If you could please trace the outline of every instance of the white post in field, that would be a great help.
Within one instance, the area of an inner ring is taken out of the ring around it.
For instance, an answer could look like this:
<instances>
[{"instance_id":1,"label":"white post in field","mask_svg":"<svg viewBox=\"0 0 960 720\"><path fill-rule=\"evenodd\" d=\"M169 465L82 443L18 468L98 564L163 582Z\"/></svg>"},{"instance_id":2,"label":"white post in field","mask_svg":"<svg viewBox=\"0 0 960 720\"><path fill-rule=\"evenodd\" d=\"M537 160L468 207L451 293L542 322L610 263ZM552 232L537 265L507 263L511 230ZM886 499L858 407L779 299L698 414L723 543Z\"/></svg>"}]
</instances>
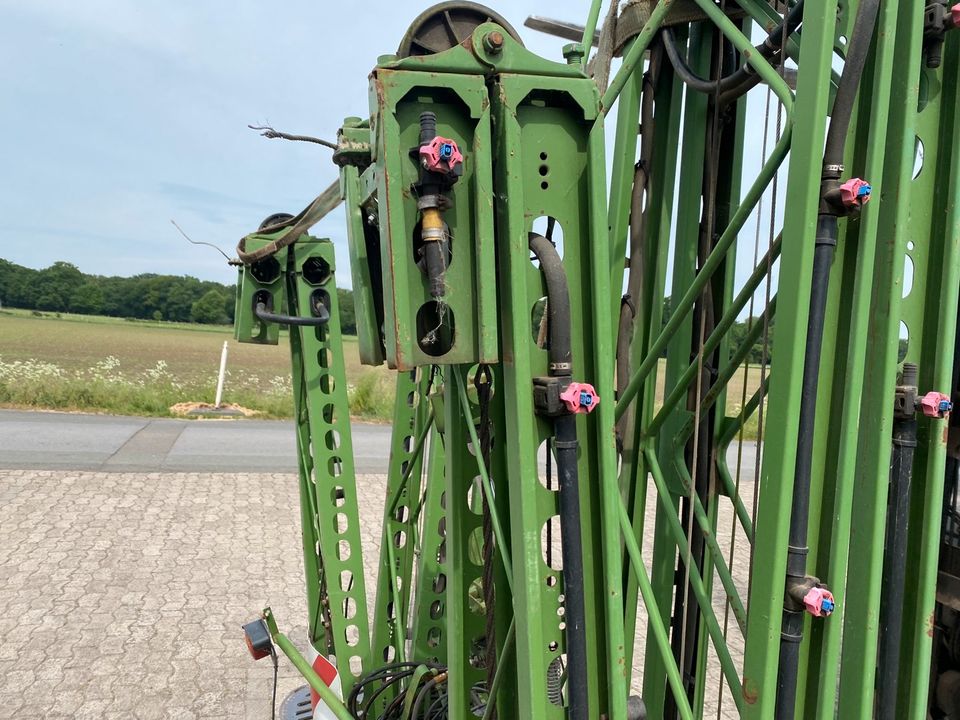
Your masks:
<instances>
[{"instance_id":1,"label":"white post in field","mask_svg":"<svg viewBox=\"0 0 960 720\"><path fill-rule=\"evenodd\" d=\"M220 409L221 405L228 350L228 342L224 340L221 356L216 394L215 407Z\"/></svg>"}]
</instances>

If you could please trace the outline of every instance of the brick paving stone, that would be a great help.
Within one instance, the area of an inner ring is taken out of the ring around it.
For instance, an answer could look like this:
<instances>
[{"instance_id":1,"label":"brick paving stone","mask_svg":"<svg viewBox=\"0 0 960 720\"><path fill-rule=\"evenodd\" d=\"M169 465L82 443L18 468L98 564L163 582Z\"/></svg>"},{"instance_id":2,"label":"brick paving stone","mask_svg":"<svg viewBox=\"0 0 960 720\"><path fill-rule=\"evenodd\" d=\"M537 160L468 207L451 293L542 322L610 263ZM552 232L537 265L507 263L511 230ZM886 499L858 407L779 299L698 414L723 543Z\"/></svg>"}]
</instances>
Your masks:
<instances>
[{"instance_id":1,"label":"brick paving stone","mask_svg":"<svg viewBox=\"0 0 960 720\"><path fill-rule=\"evenodd\" d=\"M239 627L269 604L295 643L306 644L297 478L289 474L130 473L0 470L0 606L7 612L0 616L0 720L67 718L182 719L245 718L259 720L268 717L273 670L268 660L254 663L247 654ZM373 604L385 481L384 475L365 475L357 478L368 603ZM638 612L633 689L640 691L646 616ZM303 682L285 660L280 671L279 699ZM747 564L742 537L733 572L745 595ZM730 512L722 507L718 540L725 549L730 543ZM729 639L737 662L742 655L742 640L731 618ZM643 551L649 567L654 521L649 516ZM714 589L715 607L722 623L724 597L718 581ZM728 693L719 717L736 717ZM707 716L717 716L715 691L707 701ZM720 682L715 660L710 662L710 675ZM651 490L647 508L655 507Z\"/></svg>"}]
</instances>

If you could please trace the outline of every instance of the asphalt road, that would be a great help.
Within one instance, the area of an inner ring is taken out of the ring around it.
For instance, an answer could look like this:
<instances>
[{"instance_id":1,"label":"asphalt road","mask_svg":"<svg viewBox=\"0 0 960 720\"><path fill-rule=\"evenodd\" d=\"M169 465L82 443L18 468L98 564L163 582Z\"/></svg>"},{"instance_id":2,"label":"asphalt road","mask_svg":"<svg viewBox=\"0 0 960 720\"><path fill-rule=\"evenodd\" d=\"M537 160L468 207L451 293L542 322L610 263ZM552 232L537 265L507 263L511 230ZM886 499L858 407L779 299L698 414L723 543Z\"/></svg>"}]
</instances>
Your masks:
<instances>
[{"instance_id":1,"label":"asphalt road","mask_svg":"<svg viewBox=\"0 0 960 720\"><path fill-rule=\"evenodd\" d=\"M188 420L0 410L0 469L88 470L132 472L297 472L294 424L288 421L224 420ZM352 428L357 474L386 473L390 446L391 426L355 423Z\"/></svg>"},{"instance_id":2,"label":"asphalt road","mask_svg":"<svg viewBox=\"0 0 960 720\"><path fill-rule=\"evenodd\" d=\"M126 472L297 472L294 426L290 421L224 420L186 420L6 410L0 410L0 469L51 470L92 470ZM391 433L391 426L353 422L352 427L356 474L378 474L387 472ZM742 481L752 481L757 444L747 441L743 446ZM736 447L734 443L728 451L728 463L732 471L736 466ZM540 457L541 470L545 467L545 457Z\"/></svg>"}]
</instances>

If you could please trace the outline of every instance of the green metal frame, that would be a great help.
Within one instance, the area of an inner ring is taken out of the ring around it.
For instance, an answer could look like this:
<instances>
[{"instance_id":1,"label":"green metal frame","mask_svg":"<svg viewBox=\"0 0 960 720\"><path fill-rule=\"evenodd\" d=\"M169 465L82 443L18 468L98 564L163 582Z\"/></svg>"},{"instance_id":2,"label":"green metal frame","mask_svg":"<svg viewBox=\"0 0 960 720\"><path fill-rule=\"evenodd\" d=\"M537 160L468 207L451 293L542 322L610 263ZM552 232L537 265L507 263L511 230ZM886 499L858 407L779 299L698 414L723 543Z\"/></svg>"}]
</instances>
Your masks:
<instances>
[{"instance_id":1,"label":"green metal frame","mask_svg":"<svg viewBox=\"0 0 960 720\"><path fill-rule=\"evenodd\" d=\"M768 29L780 19L765 1L731 0L745 12L731 17L711 0L694 0L702 18L676 31L693 71L708 76L723 37L760 76L777 104L777 134L758 171L743 172L751 147L746 100L724 111L710 248L704 250L701 212L711 123L718 119L708 97L685 87L664 58L654 85L642 78L674 0L655 2L645 28L625 46L622 65L603 92L585 73L583 47L591 47L602 3L592 2L581 44L568 45L565 64L538 58L490 22L446 52L414 58L381 57L370 79L370 120L345 120L338 150L363 363L399 369L375 603L368 623L335 292L329 292L330 324L291 330L310 637L318 651L336 657L346 692L360 673L400 660L442 664L451 719L475 716L476 688L493 682L484 717L562 719L566 710L548 697L548 678L565 652L563 571L546 563L545 531L558 512L557 492L545 485L537 455L553 430L534 410L532 379L547 375L547 352L536 342L546 285L528 250L528 235L542 216L555 220L571 298L574 379L592 383L602 399L595 412L577 419L591 713L624 720L634 667L643 662L643 699L650 717L702 718L728 700L742 718L766 720L774 715L786 563L823 144L836 77L834 58L845 54L857 0L807 2L801 31L788 40L787 53L798 65L795 92L750 43L752 22ZM921 68L924 2L884 0L847 145L845 176L862 175L873 183L873 201L856 217L843 220L831 280L817 411L807 570L831 586L838 605L833 617L806 622L796 717L871 717L873 710L892 410L902 320L911 332L906 358L920 366L923 389L950 390L960 280L957 133L960 85L952 72ZM945 460L944 420L922 420L911 509L909 597L903 621L899 717L927 717ZM425 108L437 112L439 133L454 138L465 154L464 172L443 215L453 240L445 306L455 319L455 342L438 357L419 345L418 311L432 300L414 254L417 120ZM654 147L646 205L643 280L630 354L631 375L620 398L614 394L615 324L623 282L641 95L655 95ZM303 237L273 257L283 272L245 266L238 287L237 337L248 342L278 342L278 327L253 318L254 299L268 292L275 307L303 313L316 289L302 275L303 262L319 256L333 269L332 244ZM763 413L758 506L750 509L739 468L744 427ZM778 187L786 199L782 219L774 217L766 254L742 252L750 221ZM487 463L479 454L480 408L472 381L481 364L491 366L495 388L488 408L494 440ZM765 339L775 318L770 365L752 366L762 379L756 392L729 393L755 343ZM693 655L679 663L677 609L690 616ZM606 186L604 119L617 106L609 192ZM483 511L491 523L493 589L484 587ZM943 67L957 67L960 39L947 35ZM704 446L711 455L706 478L689 460ZM746 334L734 336L735 323L759 303ZM923 170L913 177L915 138L924 146ZM248 251L283 235L249 235ZM902 293L905 259L910 258L913 290ZM636 637L646 636L646 657L633 658ZM736 569L749 556L748 583ZM671 315L662 316L668 286ZM496 637L487 643L488 614Z\"/></svg>"}]
</instances>

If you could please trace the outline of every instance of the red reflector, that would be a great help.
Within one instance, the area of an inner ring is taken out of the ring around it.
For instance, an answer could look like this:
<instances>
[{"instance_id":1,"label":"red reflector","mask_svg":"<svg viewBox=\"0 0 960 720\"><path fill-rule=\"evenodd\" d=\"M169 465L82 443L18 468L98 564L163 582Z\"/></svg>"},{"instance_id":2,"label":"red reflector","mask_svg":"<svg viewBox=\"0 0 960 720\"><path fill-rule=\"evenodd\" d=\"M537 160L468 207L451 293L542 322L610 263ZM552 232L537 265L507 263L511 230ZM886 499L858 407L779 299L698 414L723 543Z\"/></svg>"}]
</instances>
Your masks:
<instances>
[{"instance_id":1,"label":"red reflector","mask_svg":"<svg viewBox=\"0 0 960 720\"><path fill-rule=\"evenodd\" d=\"M245 642L248 650L253 659L257 660L270 655L269 650L257 649L255 648L250 637L245 635Z\"/></svg>"}]
</instances>

